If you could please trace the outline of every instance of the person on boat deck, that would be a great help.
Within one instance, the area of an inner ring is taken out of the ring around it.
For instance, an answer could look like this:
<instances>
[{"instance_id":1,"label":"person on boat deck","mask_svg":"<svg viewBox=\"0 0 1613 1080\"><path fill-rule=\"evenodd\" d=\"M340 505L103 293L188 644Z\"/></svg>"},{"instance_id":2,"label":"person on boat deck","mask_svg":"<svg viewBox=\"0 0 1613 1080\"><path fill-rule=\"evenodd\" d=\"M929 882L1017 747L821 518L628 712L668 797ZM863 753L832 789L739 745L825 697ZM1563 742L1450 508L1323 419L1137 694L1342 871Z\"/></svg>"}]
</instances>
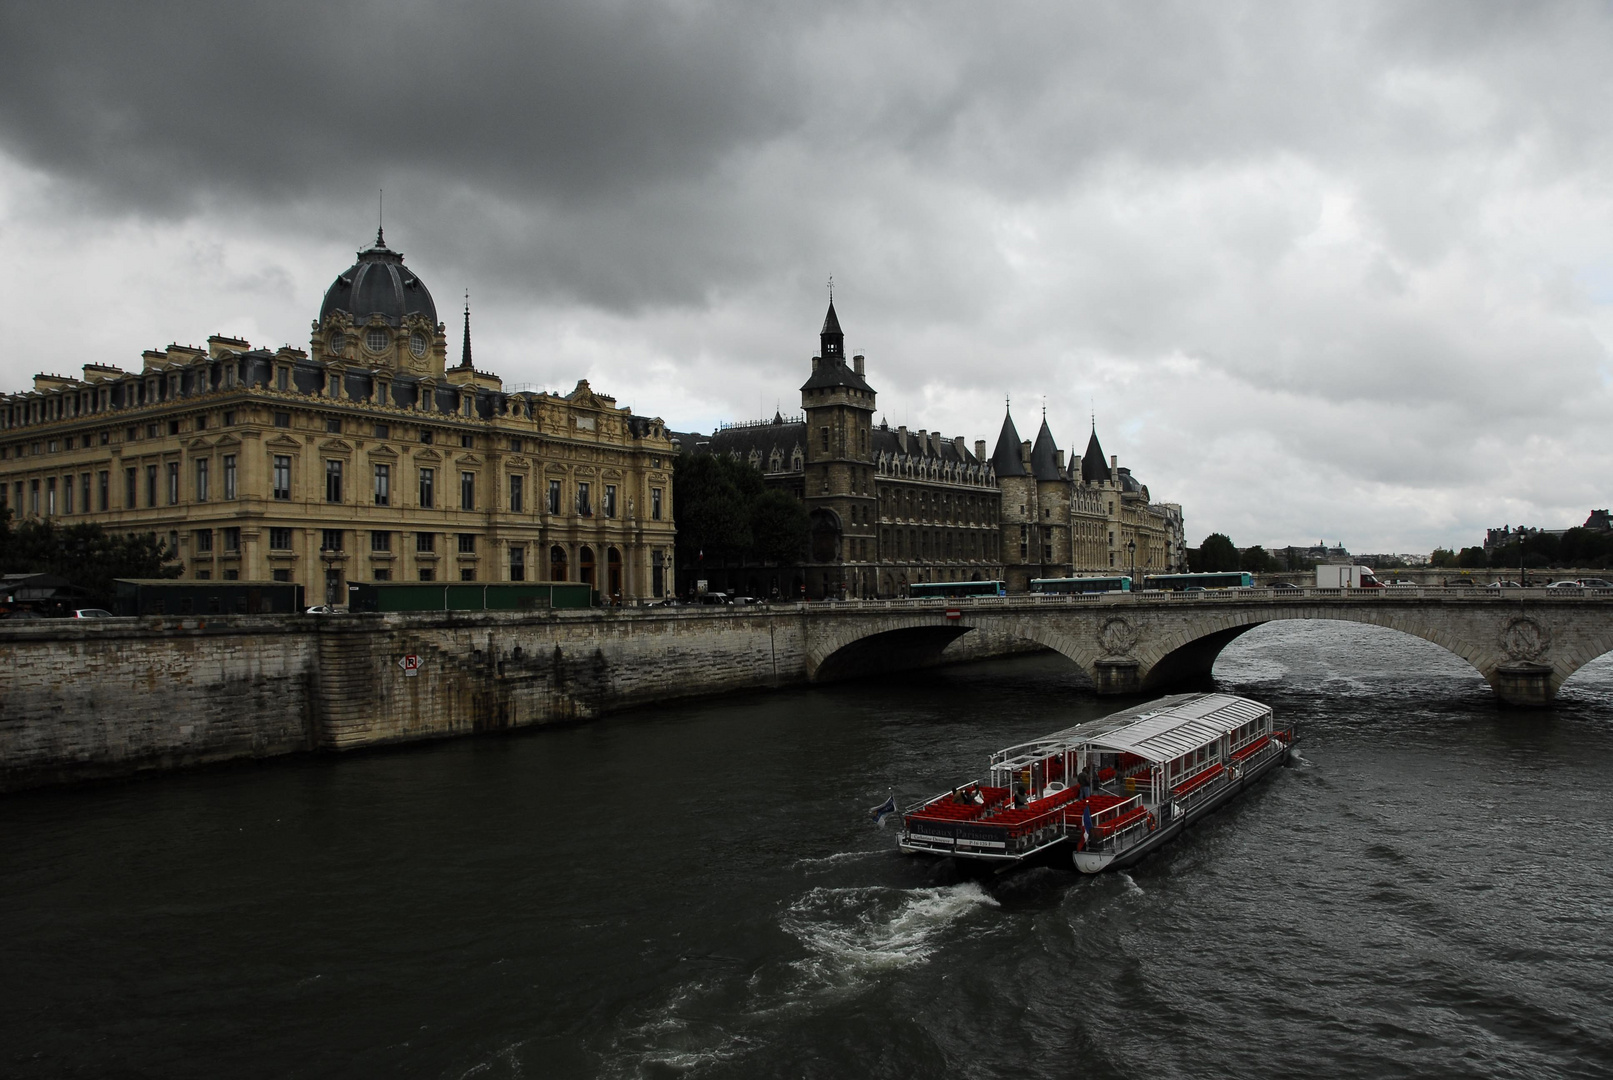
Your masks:
<instances>
[{"instance_id":1,"label":"person on boat deck","mask_svg":"<svg viewBox=\"0 0 1613 1080\"><path fill-rule=\"evenodd\" d=\"M1023 808L1028 804L1023 790L1016 788L1013 794L1013 806L1016 808Z\"/></svg>"},{"instance_id":2,"label":"person on boat deck","mask_svg":"<svg viewBox=\"0 0 1613 1080\"><path fill-rule=\"evenodd\" d=\"M973 803L973 799L970 793L968 785L955 789L953 799L956 804L963 805L967 805Z\"/></svg>"},{"instance_id":3,"label":"person on boat deck","mask_svg":"<svg viewBox=\"0 0 1613 1080\"><path fill-rule=\"evenodd\" d=\"M1083 768L1077 773L1076 778L1080 798L1084 799L1090 796L1090 778L1087 769Z\"/></svg>"}]
</instances>

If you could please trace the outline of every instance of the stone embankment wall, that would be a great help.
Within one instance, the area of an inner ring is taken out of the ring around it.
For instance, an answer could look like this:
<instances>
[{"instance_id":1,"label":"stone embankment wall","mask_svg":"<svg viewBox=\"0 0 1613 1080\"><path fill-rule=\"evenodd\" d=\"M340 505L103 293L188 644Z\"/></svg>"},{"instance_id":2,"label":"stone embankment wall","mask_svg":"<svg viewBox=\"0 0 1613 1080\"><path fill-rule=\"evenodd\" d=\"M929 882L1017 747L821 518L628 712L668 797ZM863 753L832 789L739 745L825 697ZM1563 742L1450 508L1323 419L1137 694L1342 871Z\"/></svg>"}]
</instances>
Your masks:
<instances>
[{"instance_id":1,"label":"stone embankment wall","mask_svg":"<svg viewBox=\"0 0 1613 1080\"><path fill-rule=\"evenodd\" d=\"M342 616L333 618L250 616L0 624L0 791L220 761L320 750L338 750L595 717L607 712L674 699L804 683L815 629L807 616L785 612L671 611ZM945 660L966 660L1037 649L1034 644L984 631L965 636L946 650ZM417 675L407 676L398 662L410 654L421 658Z\"/></svg>"}]
</instances>

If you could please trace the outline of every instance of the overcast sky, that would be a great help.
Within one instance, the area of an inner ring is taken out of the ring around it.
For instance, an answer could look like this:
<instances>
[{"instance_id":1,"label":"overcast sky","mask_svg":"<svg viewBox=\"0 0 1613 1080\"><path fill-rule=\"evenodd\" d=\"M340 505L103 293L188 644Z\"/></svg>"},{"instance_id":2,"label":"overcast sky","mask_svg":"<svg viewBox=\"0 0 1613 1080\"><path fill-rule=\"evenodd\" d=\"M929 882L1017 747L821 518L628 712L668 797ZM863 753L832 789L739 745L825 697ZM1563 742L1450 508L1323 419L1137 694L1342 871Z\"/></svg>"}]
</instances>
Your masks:
<instances>
[{"instance_id":1,"label":"overcast sky","mask_svg":"<svg viewBox=\"0 0 1613 1080\"><path fill-rule=\"evenodd\" d=\"M1009 396L1021 435L1033 437L1043 405L1060 445L1082 449L1092 408L1104 443L1162 499L1184 504L1190 543L1219 530L1241 545L1341 541L1359 553L1478 543L1484 526L1522 522L1562 528L1613 502L1609 463L1613 322L1613 10L1604 4L773 4L292 3L0 3L0 388L22 390L36 371L76 372L86 361L138 367L141 350L226 332L265 346L305 345L325 287L374 236L377 188L386 189L386 237L431 288L452 344L468 288L477 365L513 383L568 390L578 378L684 430L796 409L833 274L838 312L890 422L993 441Z\"/></svg>"}]
</instances>

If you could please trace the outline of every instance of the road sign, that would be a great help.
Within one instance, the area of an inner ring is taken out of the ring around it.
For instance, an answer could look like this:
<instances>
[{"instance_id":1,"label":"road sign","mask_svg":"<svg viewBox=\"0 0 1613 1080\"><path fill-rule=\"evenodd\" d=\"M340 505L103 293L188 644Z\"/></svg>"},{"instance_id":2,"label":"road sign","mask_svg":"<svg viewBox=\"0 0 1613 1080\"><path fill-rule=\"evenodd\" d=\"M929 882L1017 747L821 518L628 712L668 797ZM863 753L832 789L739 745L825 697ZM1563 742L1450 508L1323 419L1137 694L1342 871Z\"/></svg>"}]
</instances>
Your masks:
<instances>
[{"instance_id":1,"label":"road sign","mask_svg":"<svg viewBox=\"0 0 1613 1080\"><path fill-rule=\"evenodd\" d=\"M948 619L961 619L961 610L956 608L947 608L944 616Z\"/></svg>"},{"instance_id":2,"label":"road sign","mask_svg":"<svg viewBox=\"0 0 1613 1080\"><path fill-rule=\"evenodd\" d=\"M421 658L415 654L407 654L398 661L399 666L403 669L405 676L409 677L413 677L417 676L422 663Z\"/></svg>"}]
</instances>

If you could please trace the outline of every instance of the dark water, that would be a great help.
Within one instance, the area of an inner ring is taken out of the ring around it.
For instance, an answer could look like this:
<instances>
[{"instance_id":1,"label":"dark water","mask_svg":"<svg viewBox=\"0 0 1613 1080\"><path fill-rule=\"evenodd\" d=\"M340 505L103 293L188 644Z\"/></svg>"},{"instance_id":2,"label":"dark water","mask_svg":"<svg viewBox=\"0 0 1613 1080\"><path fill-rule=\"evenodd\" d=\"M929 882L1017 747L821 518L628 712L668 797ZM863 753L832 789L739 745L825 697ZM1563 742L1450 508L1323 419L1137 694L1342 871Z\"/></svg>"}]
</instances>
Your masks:
<instances>
[{"instance_id":1,"label":"dark water","mask_svg":"<svg viewBox=\"0 0 1613 1080\"><path fill-rule=\"evenodd\" d=\"M1061 658L1042 656L951 669L910 678L667 708L575 728L354 757L202 772L116 786L25 795L0 801L0 1074L11 1076L828 1077L1613 1076L1613 664L1605 659L1575 677L1550 712L1500 712L1473 671L1428 643L1360 626L1284 623L1240 639L1216 667L1220 686L1268 701L1302 726L1302 761L1128 873L1088 879L1044 869L988 889L950 877L945 866L901 857L865 814L890 791L915 798L976 774L990 749L1119 707L1082 695Z\"/></svg>"}]
</instances>

